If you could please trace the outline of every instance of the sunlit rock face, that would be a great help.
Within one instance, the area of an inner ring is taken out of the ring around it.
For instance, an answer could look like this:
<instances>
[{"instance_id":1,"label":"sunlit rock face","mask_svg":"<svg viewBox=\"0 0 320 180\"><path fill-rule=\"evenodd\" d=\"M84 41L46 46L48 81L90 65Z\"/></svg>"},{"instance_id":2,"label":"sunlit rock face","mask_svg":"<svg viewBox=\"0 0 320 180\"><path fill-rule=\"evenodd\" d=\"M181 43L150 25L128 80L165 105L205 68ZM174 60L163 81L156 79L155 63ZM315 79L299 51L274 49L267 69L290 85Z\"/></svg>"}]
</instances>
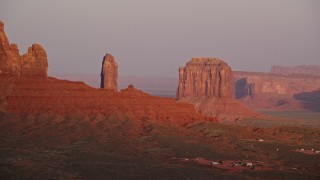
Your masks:
<instances>
[{"instance_id":1,"label":"sunlit rock face","mask_svg":"<svg viewBox=\"0 0 320 180\"><path fill-rule=\"evenodd\" d=\"M192 58L192 60L186 63L186 66L179 68L179 84L177 92L177 98L180 99L186 97L199 97L203 96L212 97L216 97L220 98L225 97L232 97L232 72L230 66L222 60L215 58L205 58Z\"/></svg>"},{"instance_id":2,"label":"sunlit rock face","mask_svg":"<svg viewBox=\"0 0 320 180\"><path fill-rule=\"evenodd\" d=\"M4 25L0 20L0 75L9 76L26 76L45 77L47 76L48 64L46 52L42 46L38 44L34 44L28 48L28 52L20 56L18 46L15 44L10 44L8 39L4 31Z\"/></svg>"},{"instance_id":3,"label":"sunlit rock face","mask_svg":"<svg viewBox=\"0 0 320 180\"><path fill-rule=\"evenodd\" d=\"M235 120L246 117L260 116L257 113L249 109L240 102L233 98L233 74L230 66L222 60L215 58L200 57L202 58L192 58L191 61L187 62L185 67L179 68L179 83L177 91L177 97L178 101L193 104L196 109L203 114L208 116L217 117L221 120Z\"/></svg>"}]
</instances>

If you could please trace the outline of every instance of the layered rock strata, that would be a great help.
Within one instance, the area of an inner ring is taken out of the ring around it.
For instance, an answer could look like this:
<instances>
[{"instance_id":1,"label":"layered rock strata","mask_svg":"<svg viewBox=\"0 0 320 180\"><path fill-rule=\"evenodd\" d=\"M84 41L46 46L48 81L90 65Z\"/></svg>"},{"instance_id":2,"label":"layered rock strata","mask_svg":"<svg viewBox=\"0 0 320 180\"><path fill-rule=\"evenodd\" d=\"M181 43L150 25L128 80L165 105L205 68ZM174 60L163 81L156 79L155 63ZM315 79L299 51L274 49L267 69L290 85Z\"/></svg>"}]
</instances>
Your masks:
<instances>
[{"instance_id":1,"label":"layered rock strata","mask_svg":"<svg viewBox=\"0 0 320 180\"><path fill-rule=\"evenodd\" d=\"M76 114L80 114L83 116L102 115L106 117L115 115L134 120L140 120L144 118L152 119L154 121L170 124L182 125L196 121L217 121L217 119L212 117L204 116L197 112L192 105L185 103L177 102L171 98L164 98L152 96L139 90L135 89L132 85L118 92L110 91L105 91L93 88L81 82L74 82L52 78L15 78L7 79L0 76L0 90L3 103L0 102L0 108L8 112L19 114L38 114L42 113L53 114L58 114L62 116L67 116Z\"/></svg>"},{"instance_id":2,"label":"layered rock strata","mask_svg":"<svg viewBox=\"0 0 320 180\"><path fill-rule=\"evenodd\" d=\"M234 72L235 92L236 98L248 105L254 108L259 109L268 109L291 110L313 110L320 111L320 103L315 100L319 97L317 93L320 88L320 76L305 75L299 74L284 75L272 73L243 72Z\"/></svg>"}]
</instances>

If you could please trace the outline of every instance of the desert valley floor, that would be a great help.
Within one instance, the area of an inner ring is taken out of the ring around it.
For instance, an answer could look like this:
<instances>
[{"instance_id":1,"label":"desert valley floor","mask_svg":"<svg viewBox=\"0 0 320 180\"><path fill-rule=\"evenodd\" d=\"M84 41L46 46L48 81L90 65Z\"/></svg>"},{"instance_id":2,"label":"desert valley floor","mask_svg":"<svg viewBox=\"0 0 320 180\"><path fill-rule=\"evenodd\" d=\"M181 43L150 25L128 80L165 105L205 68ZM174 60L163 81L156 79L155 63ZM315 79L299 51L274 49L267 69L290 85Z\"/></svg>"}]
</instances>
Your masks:
<instances>
[{"instance_id":1,"label":"desert valley floor","mask_svg":"<svg viewBox=\"0 0 320 180\"><path fill-rule=\"evenodd\" d=\"M277 111L262 111L265 116L261 119L253 118L241 119L234 122L218 122L214 119L204 120L200 118L190 122L180 123L168 120L163 121L152 117L162 116L161 108L147 109L149 113L156 113L156 116L146 116L138 119L125 115L99 110L104 104L102 97L109 97L110 91L92 88L82 83L49 78L28 80L24 79L1 79L2 94L5 99L1 99L2 110L0 116L0 155L0 173L2 179L21 178L43 179L47 178L88 179L92 178L107 179L165 179L199 178L206 179L217 178L308 179L318 179L320 175L320 155L316 153L320 148L320 113L308 111L293 111L289 112ZM156 99L130 87L121 91L119 97L133 99L132 101L124 101L119 103L128 103L125 108L139 114L139 109L142 105L132 97L145 98L147 102L161 102L162 98ZM95 102L96 106L91 107L91 101ZM175 113L166 115L174 117ZM80 97L85 97L90 100L85 100ZM50 101L53 97L57 101Z\"/></svg>"},{"instance_id":2,"label":"desert valley floor","mask_svg":"<svg viewBox=\"0 0 320 180\"><path fill-rule=\"evenodd\" d=\"M303 120L295 118L295 113L283 120L267 120L249 119L230 124L202 121L186 124L182 126L161 124L148 119L136 120L111 116L107 117L102 114L87 115L78 113L68 116L62 116L54 114L18 115L1 112L0 129L1 127L0 169L1 179L47 178L88 179L95 177L101 179L155 179L160 178L177 179L199 178L203 179L218 178L299 179L318 179L320 175L320 155L304 153L301 149L309 149L320 150L319 138L320 132L319 113L301 112L299 118L308 117ZM228 165L228 161L235 162L252 162L254 167L239 168L234 165ZM210 164L212 162L220 162L225 163L226 167ZM268 112L268 114L278 115L280 112Z\"/></svg>"}]
</instances>

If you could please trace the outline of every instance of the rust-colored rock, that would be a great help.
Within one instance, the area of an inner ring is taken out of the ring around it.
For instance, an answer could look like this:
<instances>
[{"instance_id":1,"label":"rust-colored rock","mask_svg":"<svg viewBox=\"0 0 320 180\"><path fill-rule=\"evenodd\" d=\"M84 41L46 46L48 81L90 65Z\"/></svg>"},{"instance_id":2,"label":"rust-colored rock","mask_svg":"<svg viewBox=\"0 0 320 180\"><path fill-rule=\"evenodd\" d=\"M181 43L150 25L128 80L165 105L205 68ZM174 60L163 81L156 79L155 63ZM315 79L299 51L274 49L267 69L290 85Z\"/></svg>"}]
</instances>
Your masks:
<instances>
[{"instance_id":1,"label":"rust-colored rock","mask_svg":"<svg viewBox=\"0 0 320 180\"><path fill-rule=\"evenodd\" d=\"M232 72L230 66L222 60L215 58L192 58L192 60L187 63L185 67L179 67L179 84L177 92L177 98L180 99L186 97L200 97L204 96L221 98L222 97L232 97Z\"/></svg>"},{"instance_id":2,"label":"rust-colored rock","mask_svg":"<svg viewBox=\"0 0 320 180\"><path fill-rule=\"evenodd\" d=\"M20 114L28 114L51 113L59 114L64 116L73 115L77 113L81 113L85 115L102 114L106 117L116 114L121 116L125 116L134 120L140 120L146 117L155 121L164 123L181 125L196 121L217 121L215 118L204 116L197 112L193 106L187 103L177 102L172 98L164 98L153 96L136 89L131 84L129 87L118 92L101 90L92 88L81 82L74 82L63 80L59 80L50 77L46 78L33 78L29 77L23 78L15 78L7 79L0 76L0 90L2 97L0 104L0 109L10 112Z\"/></svg>"},{"instance_id":3,"label":"rust-colored rock","mask_svg":"<svg viewBox=\"0 0 320 180\"><path fill-rule=\"evenodd\" d=\"M47 71L48 67L47 56L45 50L40 46L42 45L34 44L28 48L28 52L20 57L18 46L15 44L10 44L8 40L4 31L4 25L0 20L0 75L9 76L26 76L47 77Z\"/></svg>"},{"instance_id":4,"label":"rust-colored rock","mask_svg":"<svg viewBox=\"0 0 320 180\"><path fill-rule=\"evenodd\" d=\"M45 51L41 45L37 44L33 44L32 46L28 48L28 52L24 54L21 58L21 63L22 61L21 68L21 75L25 76L26 75L31 75L40 76L42 77L47 76L48 65L46 52Z\"/></svg>"},{"instance_id":5,"label":"rust-colored rock","mask_svg":"<svg viewBox=\"0 0 320 180\"><path fill-rule=\"evenodd\" d=\"M217 117L222 120L234 120L245 117L251 116L258 116L258 114L244 106L243 104L236 100L232 96L232 81L233 77L231 68L228 64L221 60L216 58L192 58L192 60L187 63L186 66L179 69L179 84L177 92L177 98L180 102L184 102L193 104L195 108L203 114L210 116Z\"/></svg>"},{"instance_id":6,"label":"rust-colored rock","mask_svg":"<svg viewBox=\"0 0 320 180\"><path fill-rule=\"evenodd\" d=\"M103 58L101 76L101 82L100 87L106 89L110 89L116 92L118 91L118 84L117 86L118 78L118 66L113 56L112 55L107 53Z\"/></svg>"}]
</instances>

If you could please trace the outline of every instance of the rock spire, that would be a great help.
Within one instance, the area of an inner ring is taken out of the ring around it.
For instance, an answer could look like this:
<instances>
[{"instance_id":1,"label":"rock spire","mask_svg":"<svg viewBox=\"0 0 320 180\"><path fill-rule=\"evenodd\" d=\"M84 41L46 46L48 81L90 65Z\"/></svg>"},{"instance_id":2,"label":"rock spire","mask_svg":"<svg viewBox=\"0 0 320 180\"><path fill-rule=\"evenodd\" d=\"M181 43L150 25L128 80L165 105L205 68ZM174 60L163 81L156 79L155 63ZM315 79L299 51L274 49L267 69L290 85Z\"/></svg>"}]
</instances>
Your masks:
<instances>
[{"instance_id":1,"label":"rock spire","mask_svg":"<svg viewBox=\"0 0 320 180\"><path fill-rule=\"evenodd\" d=\"M100 87L106 89L110 89L114 91L118 91L118 85L117 87L118 77L118 66L113 56L112 55L107 53L103 58L101 76L101 82Z\"/></svg>"}]
</instances>

